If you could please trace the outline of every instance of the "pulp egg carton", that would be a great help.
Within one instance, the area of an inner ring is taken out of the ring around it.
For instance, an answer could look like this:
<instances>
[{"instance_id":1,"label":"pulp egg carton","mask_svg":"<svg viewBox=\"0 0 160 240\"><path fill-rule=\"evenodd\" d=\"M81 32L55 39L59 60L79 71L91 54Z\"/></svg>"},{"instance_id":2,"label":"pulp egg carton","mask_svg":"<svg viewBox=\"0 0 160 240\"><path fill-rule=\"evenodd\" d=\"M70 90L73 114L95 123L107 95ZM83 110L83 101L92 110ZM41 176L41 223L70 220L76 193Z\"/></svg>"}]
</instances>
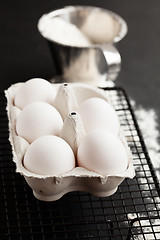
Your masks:
<instances>
[{"instance_id":1,"label":"pulp egg carton","mask_svg":"<svg viewBox=\"0 0 160 240\"><path fill-rule=\"evenodd\" d=\"M63 120L63 125L59 137L65 140L71 147L75 156L75 160L76 162L74 168L61 174L38 174L27 169L24 165L24 157L28 148L31 144L22 137L17 134L16 127L17 120L22 110L22 108L15 106L15 98L18 91L25 83L18 83L9 87L5 92L7 100L7 110L9 122L9 138L12 148L13 160L16 164L16 172L22 174L28 184L32 189L35 197L40 200L47 201L53 201L61 198L65 194L72 191L84 191L97 196L106 197L115 193L118 187L125 178L133 178L135 174L132 162L132 157L121 127L119 127L118 133L118 137L124 146L125 151L127 155L127 159L128 163L127 168L123 171L112 174L104 173L100 173L95 170L91 170L77 164L77 159L76 154L81 141L87 134L82 120L80 116L76 111L82 102L83 102L87 99L94 98L98 98L102 99L108 103L111 104L108 96L106 92L100 89L87 85L79 83L75 83L51 84L53 93L53 103L51 103L58 111L61 115ZM88 151L92 152L92 148ZM24 101L26 96L23 96ZM107 153L103 153L107 156Z\"/></svg>"}]
</instances>

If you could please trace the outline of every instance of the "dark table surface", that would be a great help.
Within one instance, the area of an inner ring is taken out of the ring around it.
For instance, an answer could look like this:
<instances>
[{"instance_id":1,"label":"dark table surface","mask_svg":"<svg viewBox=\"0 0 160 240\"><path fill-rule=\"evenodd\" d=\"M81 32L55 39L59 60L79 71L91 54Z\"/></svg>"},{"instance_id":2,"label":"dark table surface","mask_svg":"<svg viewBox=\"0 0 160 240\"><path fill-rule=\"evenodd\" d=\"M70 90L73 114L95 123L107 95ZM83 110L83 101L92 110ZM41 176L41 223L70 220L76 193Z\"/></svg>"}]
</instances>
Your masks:
<instances>
[{"instance_id":1,"label":"dark table surface","mask_svg":"<svg viewBox=\"0 0 160 240\"><path fill-rule=\"evenodd\" d=\"M14 1L2 0L0 10L1 25L0 50L0 89L3 90L7 88L12 84L18 82L23 82L34 77L41 77L49 80L52 76L56 75L56 71L52 61L51 55L46 42L40 35L37 29L37 24L38 20L43 13L68 5L86 5L102 7L115 12L122 16L126 21L128 25L128 35L117 45L122 57L122 69L115 83L117 85L123 87L126 91L129 98L135 102L137 109L140 108L147 112L152 114L158 120L155 122L157 129L159 132L152 136L154 141L159 145L160 117L160 96L159 92L160 88L160 26L159 22L160 16L160 0L151 1L147 0L136 1L126 0L121 1L115 0L110 1L102 0L94 0L79 1L75 0L69 1L65 0L61 1L55 0L40 0L28 1L20 0ZM159 152L159 148L156 144L156 164L152 158L155 169L158 169L160 164L157 161ZM147 114L142 117L147 120ZM148 130L150 127L150 122L148 122Z\"/></svg>"}]
</instances>

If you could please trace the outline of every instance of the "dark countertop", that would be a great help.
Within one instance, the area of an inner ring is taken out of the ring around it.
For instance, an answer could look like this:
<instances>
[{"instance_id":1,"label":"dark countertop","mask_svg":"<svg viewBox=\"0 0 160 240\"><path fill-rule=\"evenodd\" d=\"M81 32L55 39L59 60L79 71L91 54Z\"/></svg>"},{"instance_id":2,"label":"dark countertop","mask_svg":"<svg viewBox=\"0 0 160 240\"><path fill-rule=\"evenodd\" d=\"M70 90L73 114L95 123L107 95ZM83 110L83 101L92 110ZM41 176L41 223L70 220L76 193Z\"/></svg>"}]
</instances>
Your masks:
<instances>
[{"instance_id":1,"label":"dark countertop","mask_svg":"<svg viewBox=\"0 0 160 240\"><path fill-rule=\"evenodd\" d=\"M157 128L160 132L160 111L159 107L160 103L160 96L159 92L160 88L160 27L159 23L160 13L160 0L151 1L147 0L136 1L126 0L120 1L116 0L108 1L88 0L83 2L83 5L92 5L105 8L115 12L122 16L127 22L129 31L126 37L117 45L122 57L122 69L115 83L125 89L129 97L136 102L136 106L140 106L147 112L153 111L156 115L158 124ZM45 40L41 37L37 29L37 24L38 20L42 14L48 11L68 5L82 5L82 2L76 0L68 1L48 0L44 1L40 0L28 1L21 0L13 1L3 0L1 3L0 13L1 23L0 54L1 52L0 63L0 89L3 90L9 87L11 84L22 81L22 82L34 77L40 77L49 79L56 74L48 47ZM158 154L160 149L156 149ZM148 123L148 128L150 127L150 123ZM155 138L159 139L159 135Z\"/></svg>"}]
</instances>

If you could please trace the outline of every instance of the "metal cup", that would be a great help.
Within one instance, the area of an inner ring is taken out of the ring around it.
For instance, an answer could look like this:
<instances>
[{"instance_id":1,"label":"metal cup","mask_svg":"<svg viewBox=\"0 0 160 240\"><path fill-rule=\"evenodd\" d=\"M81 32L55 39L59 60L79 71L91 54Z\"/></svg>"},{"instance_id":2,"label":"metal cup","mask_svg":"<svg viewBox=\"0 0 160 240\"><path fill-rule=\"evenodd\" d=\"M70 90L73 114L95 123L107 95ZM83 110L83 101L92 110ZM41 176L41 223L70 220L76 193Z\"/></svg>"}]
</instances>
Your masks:
<instances>
[{"instance_id":1,"label":"metal cup","mask_svg":"<svg viewBox=\"0 0 160 240\"><path fill-rule=\"evenodd\" d=\"M49 44L52 55L56 68L59 77L55 78L55 82L81 82L103 87L107 86L107 81L110 80L114 81L117 77L121 67L121 57L115 45L118 42L127 34L127 24L120 16L110 11L101 8L86 6L68 6L61 9L56 10L43 15L39 20L38 25L38 29L41 35L46 39ZM79 36L81 34L89 41L84 43ZM64 26L62 26L62 22L65 22ZM71 29L74 30L72 33Z\"/></svg>"}]
</instances>

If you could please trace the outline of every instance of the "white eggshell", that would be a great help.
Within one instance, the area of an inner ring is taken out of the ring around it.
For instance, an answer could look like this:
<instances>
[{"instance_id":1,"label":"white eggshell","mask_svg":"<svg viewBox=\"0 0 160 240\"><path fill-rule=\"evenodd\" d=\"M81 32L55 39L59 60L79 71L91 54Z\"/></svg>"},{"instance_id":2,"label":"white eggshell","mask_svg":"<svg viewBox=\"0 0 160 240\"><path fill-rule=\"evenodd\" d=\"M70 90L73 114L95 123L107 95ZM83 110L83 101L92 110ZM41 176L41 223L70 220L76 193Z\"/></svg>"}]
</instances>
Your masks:
<instances>
[{"instance_id":1,"label":"white eggshell","mask_svg":"<svg viewBox=\"0 0 160 240\"><path fill-rule=\"evenodd\" d=\"M42 175L59 175L67 172L71 170L75 167L75 158L72 150L68 143L59 137L55 136L47 135L48 136L43 136L35 140L28 148L25 154L23 163L25 168L31 172L34 173Z\"/></svg>"},{"instance_id":2,"label":"white eggshell","mask_svg":"<svg viewBox=\"0 0 160 240\"><path fill-rule=\"evenodd\" d=\"M112 16L110 16L110 14L97 11L93 11L87 18L83 25L82 24L81 30L91 42L97 44L101 44L109 42L113 42L114 37L119 33L117 31L115 34L115 27L116 27Z\"/></svg>"},{"instance_id":3,"label":"white eggshell","mask_svg":"<svg viewBox=\"0 0 160 240\"><path fill-rule=\"evenodd\" d=\"M77 110L81 117L85 128L86 132L88 132L94 129L99 128L109 130L115 134L118 135L120 125L116 112L112 106L106 101L100 98L95 97L93 98L89 98L82 102L78 108Z\"/></svg>"},{"instance_id":4,"label":"white eggshell","mask_svg":"<svg viewBox=\"0 0 160 240\"><path fill-rule=\"evenodd\" d=\"M35 102L31 103L25 107L23 109L21 112L18 116L16 124L16 130L17 134L25 139L30 143L36 139L37 138L44 135L59 135L63 125L63 121L61 116L57 110L54 107L47 103L43 102Z\"/></svg>"},{"instance_id":5,"label":"white eggshell","mask_svg":"<svg viewBox=\"0 0 160 240\"><path fill-rule=\"evenodd\" d=\"M22 109L27 105L32 102L37 101L41 101L46 102L50 104L53 104L56 93L56 92L52 85L46 80L39 78L35 78L27 81L23 84L17 92L15 96L14 103L18 108Z\"/></svg>"},{"instance_id":6,"label":"white eggshell","mask_svg":"<svg viewBox=\"0 0 160 240\"><path fill-rule=\"evenodd\" d=\"M126 170L128 165L128 157L124 146L120 139L116 136L105 130L100 129L96 129L88 133L82 140L79 146L77 156L78 166L83 167L87 169L103 175L107 175L114 174L122 172Z\"/></svg>"}]
</instances>

